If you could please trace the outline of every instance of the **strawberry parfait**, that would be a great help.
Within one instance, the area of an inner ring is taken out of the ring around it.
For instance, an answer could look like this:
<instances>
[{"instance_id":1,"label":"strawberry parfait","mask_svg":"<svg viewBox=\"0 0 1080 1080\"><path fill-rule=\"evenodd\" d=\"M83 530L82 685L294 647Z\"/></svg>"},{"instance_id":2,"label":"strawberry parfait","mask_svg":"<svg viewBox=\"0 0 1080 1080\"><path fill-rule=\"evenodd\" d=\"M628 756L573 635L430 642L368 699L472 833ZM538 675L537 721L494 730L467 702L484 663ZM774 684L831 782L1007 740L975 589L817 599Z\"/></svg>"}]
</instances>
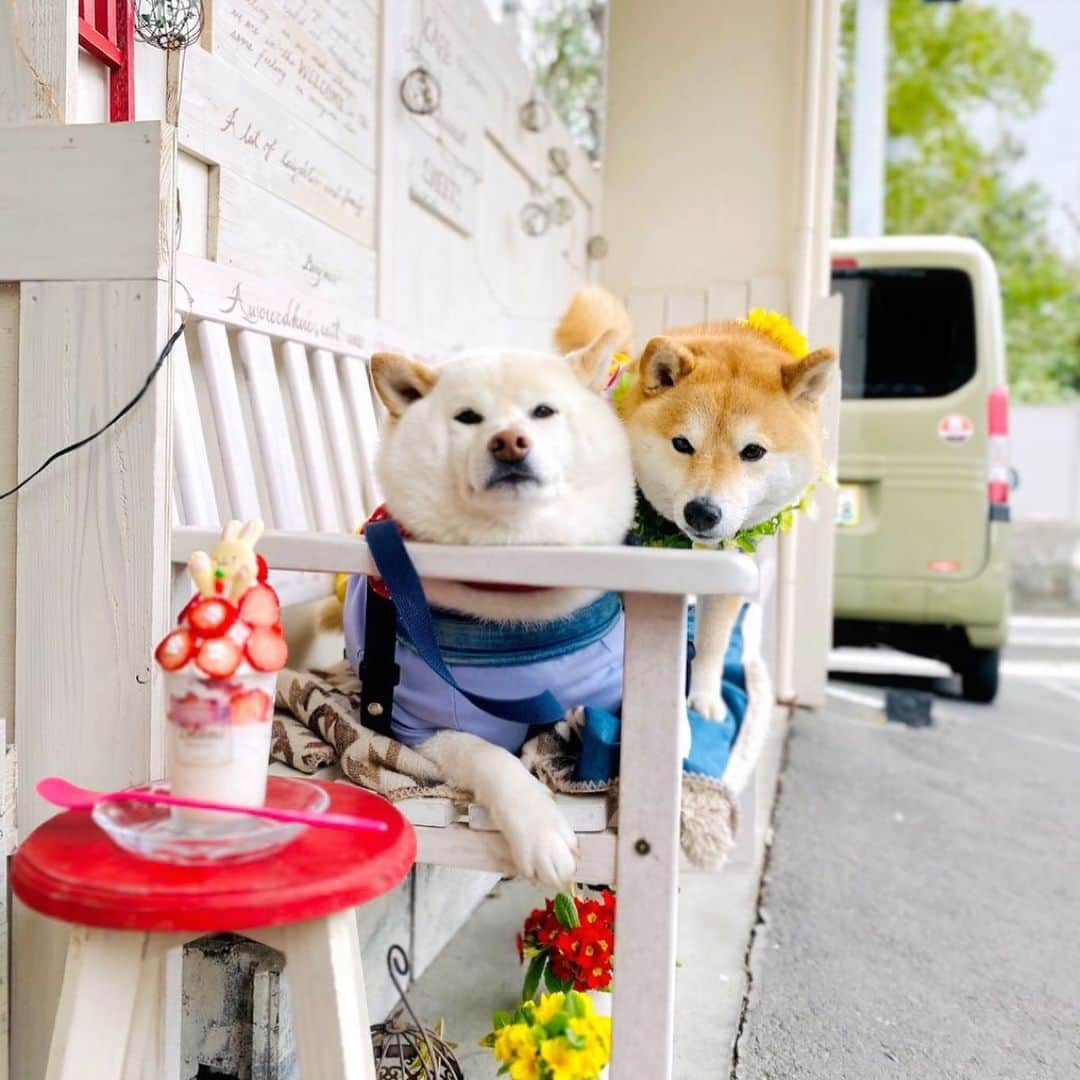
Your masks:
<instances>
[{"instance_id":1,"label":"strawberry parfait","mask_svg":"<svg viewBox=\"0 0 1080 1080\"><path fill-rule=\"evenodd\" d=\"M280 623L280 604L274 589L266 583L265 564L260 557L250 579L215 572L208 582L192 575L200 589L180 614L178 626L163 638L154 655L165 674L168 778L172 794L241 805L261 805L265 802L276 678L287 659L287 647ZM185 824L210 824L232 816L213 811L183 810L178 815Z\"/></svg>"}]
</instances>

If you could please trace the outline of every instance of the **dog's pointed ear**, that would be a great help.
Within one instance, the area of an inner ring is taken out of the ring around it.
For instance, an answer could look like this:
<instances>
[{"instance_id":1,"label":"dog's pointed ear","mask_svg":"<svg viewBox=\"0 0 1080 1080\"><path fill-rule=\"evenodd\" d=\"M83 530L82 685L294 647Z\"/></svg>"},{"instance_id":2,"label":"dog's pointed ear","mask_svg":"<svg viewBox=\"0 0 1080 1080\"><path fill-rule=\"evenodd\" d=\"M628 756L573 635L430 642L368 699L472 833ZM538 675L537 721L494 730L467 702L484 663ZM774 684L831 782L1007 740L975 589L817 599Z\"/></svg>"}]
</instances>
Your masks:
<instances>
[{"instance_id":1,"label":"dog's pointed ear","mask_svg":"<svg viewBox=\"0 0 1080 1080\"><path fill-rule=\"evenodd\" d=\"M639 362L639 373L640 383L645 394L651 396L673 387L693 370L696 360L689 349L670 338L659 336L651 339L646 346Z\"/></svg>"},{"instance_id":2,"label":"dog's pointed ear","mask_svg":"<svg viewBox=\"0 0 1080 1080\"><path fill-rule=\"evenodd\" d=\"M583 348L567 354L565 358L579 381L589 389L598 392L604 389L607 383L612 362L619 339L619 334L616 330L610 329L605 331Z\"/></svg>"},{"instance_id":3,"label":"dog's pointed ear","mask_svg":"<svg viewBox=\"0 0 1080 1080\"><path fill-rule=\"evenodd\" d=\"M835 353L831 349L821 348L798 360L784 364L781 370L783 388L793 403L817 405L828 387L837 366Z\"/></svg>"},{"instance_id":4,"label":"dog's pointed ear","mask_svg":"<svg viewBox=\"0 0 1080 1080\"><path fill-rule=\"evenodd\" d=\"M374 353L370 362L371 375L376 392L392 416L399 418L410 404L423 397L431 391L439 377L437 371L413 359L394 353Z\"/></svg>"}]
</instances>

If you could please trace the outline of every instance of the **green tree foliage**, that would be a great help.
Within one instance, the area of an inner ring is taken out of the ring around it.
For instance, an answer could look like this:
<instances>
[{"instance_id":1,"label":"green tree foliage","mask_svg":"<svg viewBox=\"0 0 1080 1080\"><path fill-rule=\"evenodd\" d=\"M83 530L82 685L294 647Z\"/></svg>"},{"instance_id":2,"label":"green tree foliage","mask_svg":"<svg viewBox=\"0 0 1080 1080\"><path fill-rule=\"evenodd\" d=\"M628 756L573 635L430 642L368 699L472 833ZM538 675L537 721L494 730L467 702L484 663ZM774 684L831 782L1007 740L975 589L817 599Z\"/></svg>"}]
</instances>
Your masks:
<instances>
[{"instance_id":1,"label":"green tree foliage","mask_svg":"<svg viewBox=\"0 0 1080 1080\"><path fill-rule=\"evenodd\" d=\"M596 160L600 155L604 48L603 31L605 4L594 0L535 0L530 6L529 61L547 98L566 125L574 139Z\"/></svg>"},{"instance_id":2,"label":"green tree foliage","mask_svg":"<svg viewBox=\"0 0 1080 1080\"><path fill-rule=\"evenodd\" d=\"M1001 278L1011 377L1017 399L1052 400L1080 395L1080 268L1064 259L1048 235L1045 195L1036 184L1015 184L1011 168L1023 151L1006 132L991 145L971 134L973 117L992 109L1000 128L1037 110L1053 69L1052 57L1032 43L1030 22L1025 16L966 0L959 4L927 4L920 0L891 0L888 90L889 159L886 170L886 230L894 234L951 233L976 237L993 255ZM840 228L846 220L854 18L854 2L845 0L842 38L843 60L837 151L836 223Z\"/></svg>"}]
</instances>

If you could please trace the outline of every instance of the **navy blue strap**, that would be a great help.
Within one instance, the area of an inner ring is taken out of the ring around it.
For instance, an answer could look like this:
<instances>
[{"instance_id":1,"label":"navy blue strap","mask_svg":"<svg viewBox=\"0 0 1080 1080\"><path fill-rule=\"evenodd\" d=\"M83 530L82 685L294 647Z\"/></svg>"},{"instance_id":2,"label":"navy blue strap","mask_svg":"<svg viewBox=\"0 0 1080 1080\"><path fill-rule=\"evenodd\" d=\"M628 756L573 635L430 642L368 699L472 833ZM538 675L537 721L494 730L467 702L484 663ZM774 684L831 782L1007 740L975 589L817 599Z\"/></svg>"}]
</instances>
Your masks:
<instances>
[{"instance_id":1,"label":"navy blue strap","mask_svg":"<svg viewBox=\"0 0 1080 1080\"><path fill-rule=\"evenodd\" d=\"M376 565L394 603L399 621L418 655L436 675L480 709L498 718L528 725L550 724L562 718L566 711L552 693L545 691L531 697L511 699L491 698L468 691L459 686L444 659L438 646L430 610L423 592L420 580L410 559L396 524L388 520L365 525L364 536Z\"/></svg>"}]
</instances>

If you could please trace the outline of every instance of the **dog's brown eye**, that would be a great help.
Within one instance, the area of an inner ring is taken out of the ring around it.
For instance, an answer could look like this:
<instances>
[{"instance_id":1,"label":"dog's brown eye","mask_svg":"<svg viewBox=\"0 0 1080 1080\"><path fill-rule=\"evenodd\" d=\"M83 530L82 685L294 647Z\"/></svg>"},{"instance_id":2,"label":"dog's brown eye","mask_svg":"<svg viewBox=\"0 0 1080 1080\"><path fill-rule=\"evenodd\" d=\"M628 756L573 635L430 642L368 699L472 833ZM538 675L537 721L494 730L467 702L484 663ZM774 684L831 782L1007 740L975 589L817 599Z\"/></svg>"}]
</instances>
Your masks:
<instances>
[{"instance_id":1,"label":"dog's brown eye","mask_svg":"<svg viewBox=\"0 0 1080 1080\"><path fill-rule=\"evenodd\" d=\"M467 408L458 412L454 417L455 420L464 424L480 424L483 420L483 416L471 408Z\"/></svg>"},{"instance_id":2,"label":"dog's brown eye","mask_svg":"<svg viewBox=\"0 0 1080 1080\"><path fill-rule=\"evenodd\" d=\"M746 445L740 452L740 457L743 461L752 462L757 461L764 457L766 453L766 449L760 445L755 443L751 443Z\"/></svg>"},{"instance_id":3,"label":"dog's brown eye","mask_svg":"<svg viewBox=\"0 0 1080 1080\"><path fill-rule=\"evenodd\" d=\"M684 437L678 436L672 439L672 447L678 452L684 454L694 454L694 446Z\"/></svg>"},{"instance_id":4,"label":"dog's brown eye","mask_svg":"<svg viewBox=\"0 0 1080 1080\"><path fill-rule=\"evenodd\" d=\"M547 418L555 414L557 410L550 406L542 403L536 406L532 412L532 417L539 419Z\"/></svg>"}]
</instances>

